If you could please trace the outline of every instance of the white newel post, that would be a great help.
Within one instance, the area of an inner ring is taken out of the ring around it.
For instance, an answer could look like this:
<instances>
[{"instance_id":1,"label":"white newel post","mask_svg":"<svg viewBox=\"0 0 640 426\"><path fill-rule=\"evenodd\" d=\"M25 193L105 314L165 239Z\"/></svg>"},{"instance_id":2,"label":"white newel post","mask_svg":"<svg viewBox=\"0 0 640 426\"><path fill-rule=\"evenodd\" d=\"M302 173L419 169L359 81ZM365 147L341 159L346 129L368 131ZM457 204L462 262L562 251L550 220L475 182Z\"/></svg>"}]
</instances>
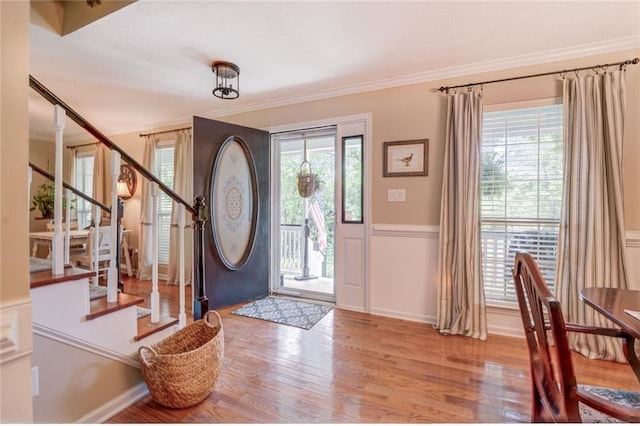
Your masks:
<instances>
[{"instance_id":1,"label":"white newel post","mask_svg":"<svg viewBox=\"0 0 640 426\"><path fill-rule=\"evenodd\" d=\"M151 323L156 323L160 321L159 306L158 271L158 216L157 212L158 200L158 184L154 182L151 184L152 206L152 210L154 213L154 217L152 229L152 277L151 308Z\"/></svg>"},{"instance_id":2,"label":"white newel post","mask_svg":"<svg viewBox=\"0 0 640 426\"><path fill-rule=\"evenodd\" d=\"M63 273L64 269L63 244L63 238L61 226L62 220L63 178L63 134L65 126L65 110L58 105L54 106L55 141L54 200L54 233L52 241L52 268L53 274L58 275Z\"/></svg>"},{"instance_id":3,"label":"white newel post","mask_svg":"<svg viewBox=\"0 0 640 426\"><path fill-rule=\"evenodd\" d=\"M64 247L64 264L66 265L70 263L70 242L71 220L71 207L72 191L67 188L65 198L66 202L65 213L65 224Z\"/></svg>"},{"instance_id":4,"label":"white newel post","mask_svg":"<svg viewBox=\"0 0 640 426\"><path fill-rule=\"evenodd\" d=\"M117 301L118 283L119 280L117 263L119 246L118 245L118 205L117 184L120 172L120 153L112 149L111 154L111 192L110 239L111 237L110 245L109 262L107 292L107 301L112 303Z\"/></svg>"},{"instance_id":5,"label":"white newel post","mask_svg":"<svg viewBox=\"0 0 640 426\"><path fill-rule=\"evenodd\" d=\"M185 218L185 208L182 204L178 204L179 208L178 215L179 239L179 318L179 328L182 328L186 326L185 295Z\"/></svg>"}]
</instances>

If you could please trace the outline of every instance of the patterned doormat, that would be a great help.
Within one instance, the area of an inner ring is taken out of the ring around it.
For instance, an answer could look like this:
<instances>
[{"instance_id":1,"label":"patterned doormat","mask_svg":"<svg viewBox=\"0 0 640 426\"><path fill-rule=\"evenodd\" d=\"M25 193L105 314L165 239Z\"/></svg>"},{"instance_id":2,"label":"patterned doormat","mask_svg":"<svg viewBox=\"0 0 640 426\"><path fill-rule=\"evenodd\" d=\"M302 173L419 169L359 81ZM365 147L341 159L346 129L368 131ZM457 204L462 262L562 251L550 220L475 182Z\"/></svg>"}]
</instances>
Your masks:
<instances>
[{"instance_id":1,"label":"patterned doormat","mask_svg":"<svg viewBox=\"0 0 640 426\"><path fill-rule=\"evenodd\" d=\"M331 307L279 298L273 297L267 297L250 303L232 312L234 314L259 319L309 330L332 309Z\"/></svg>"}]
</instances>

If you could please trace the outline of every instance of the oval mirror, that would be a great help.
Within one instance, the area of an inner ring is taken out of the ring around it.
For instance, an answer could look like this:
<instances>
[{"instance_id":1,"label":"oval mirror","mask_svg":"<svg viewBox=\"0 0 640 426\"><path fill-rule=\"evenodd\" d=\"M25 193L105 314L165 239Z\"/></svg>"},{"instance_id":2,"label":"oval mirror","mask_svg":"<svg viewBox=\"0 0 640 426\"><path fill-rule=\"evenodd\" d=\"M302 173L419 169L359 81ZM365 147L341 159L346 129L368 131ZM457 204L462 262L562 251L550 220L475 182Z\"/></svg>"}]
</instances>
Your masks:
<instances>
[{"instance_id":1,"label":"oval mirror","mask_svg":"<svg viewBox=\"0 0 640 426\"><path fill-rule=\"evenodd\" d=\"M220 257L225 266L233 271L242 267L249 257L253 247L256 225L258 201L257 183L255 169L252 157L246 143L239 136L231 136L222 144L217 154L211 176L210 185L210 213L213 236Z\"/></svg>"}]
</instances>

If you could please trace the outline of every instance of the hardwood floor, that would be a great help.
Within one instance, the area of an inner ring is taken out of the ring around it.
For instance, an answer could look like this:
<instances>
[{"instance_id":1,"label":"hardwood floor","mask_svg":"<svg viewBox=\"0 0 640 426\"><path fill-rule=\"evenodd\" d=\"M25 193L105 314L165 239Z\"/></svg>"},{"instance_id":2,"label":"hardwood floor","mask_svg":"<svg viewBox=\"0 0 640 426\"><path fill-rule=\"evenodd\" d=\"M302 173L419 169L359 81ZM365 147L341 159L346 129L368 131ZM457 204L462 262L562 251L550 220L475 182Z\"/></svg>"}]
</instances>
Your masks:
<instances>
[{"instance_id":1,"label":"hardwood floor","mask_svg":"<svg viewBox=\"0 0 640 426\"><path fill-rule=\"evenodd\" d=\"M148 396L110 419L107 423L366 423L452 422L498 423L529 422L530 390L529 362L524 340L491 335L486 342L458 336L442 336L429 325L337 309L333 310L309 331L230 314L238 305L218 310L222 317L225 335L225 359L220 379L213 393L199 405L186 409L168 409L157 404ZM585 359L579 355L573 355L579 383L640 391L637 381L627 365ZM164 299L177 298L177 288L161 285L161 294Z\"/></svg>"}]
</instances>

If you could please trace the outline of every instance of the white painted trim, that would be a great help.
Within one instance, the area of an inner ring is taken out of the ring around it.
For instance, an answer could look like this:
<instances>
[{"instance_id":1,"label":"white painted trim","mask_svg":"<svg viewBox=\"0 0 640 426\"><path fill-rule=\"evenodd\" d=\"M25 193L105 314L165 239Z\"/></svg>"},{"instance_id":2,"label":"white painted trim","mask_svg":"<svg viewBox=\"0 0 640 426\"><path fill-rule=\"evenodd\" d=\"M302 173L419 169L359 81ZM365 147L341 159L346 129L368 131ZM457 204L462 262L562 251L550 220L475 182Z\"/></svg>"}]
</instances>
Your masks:
<instances>
[{"instance_id":1,"label":"white painted trim","mask_svg":"<svg viewBox=\"0 0 640 426\"><path fill-rule=\"evenodd\" d=\"M39 324L35 323L33 325L33 334L41 336L76 348L82 350L113 360L129 365L135 368L140 368L140 364L137 358L119 353L106 348L68 335Z\"/></svg>"},{"instance_id":2,"label":"white painted trim","mask_svg":"<svg viewBox=\"0 0 640 426\"><path fill-rule=\"evenodd\" d=\"M372 117L371 113L363 113L361 114L356 114L352 115L335 117L324 119L293 123L269 127L262 129L271 133L277 133L295 131L301 130L309 128L336 126L340 124L344 125L349 123L366 121L370 122Z\"/></svg>"},{"instance_id":3,"label":"white painted trim","mask_svg":"<svg viewBox=\"0 0 640 426\"><path fill-rule=\"evenodd\" d=\"M75 423L90 424L99 424L104 422L116 414L120 412L149 394L149 391L145 383L141 383L130 389L108 402L99 407L75 421Z\"/></svg>"},{"instance_id":4,"label":"white painted trim","mask_svg":"<svg viewBox=\"0 0 640 426\"><path fill-rule=\"evenodd\" d=\"M640 231L626 231L627 247L640 247Z\"/></svg>"},{"instance_id":5,"label":"white painted trim","mask_svg":"<svg viewBox=\"0 0 640 426\"><path fill-rule=\"evenodd\" d=\"M401 237L420 238L430 238L439 239L439 226L429 225L405 225L383 224L372 224L372 235L375 236Z\"/></svg>"},{"instance_id":6,"label":"white painted trim","mask_svg":"<svg viewBox=\"0 0 640 426\"><path fill-rule=\"evenodd\" d=\"M408 225L386 224L372 224L372 236L379 236L404 237L429 238L439 238L439 226L433 225ZM640 231L626 231L627 247L640 247Z\"/></svg>"},{"instance_id":7,"label":"white painted trim","mask_svg":"<svg viewBox=\"0 0 640 426\"><path fill-rule=\"evenodd\" d=\"M436 318L431 316L425 315L409 314L405 312L393 310L375 308L370 311L370 314L393 318L428 324L432 325L436 323Z\"/></svg>"},{"instance_id":8,"label":"white painted trim","mask_svg":"<svg viewBox=\"0 0 640 426\"><path fill-rule=\"evenodd\" d=\"M218 109L196 114L206 118L216 118L265 109L290 105L371 91L448 79L527 66L536 65L632 49L640 48L640 36L632 36L622 38L535 53L447 68L361 83L313 92L297 96L287 96L277 99L244 105L230 106L226 105ZM144 128L157 128L191 121L191 116L184 116L170 122L160 122L149 124ZM624 60L629 58L619 58Z\"/></svg>"},{"instance_id":9,"label":"white painted trim","mask_svg":"<svg viewBox=\"0 0 640 426\"><path fill-rule=\"evenodd\" d=\"M0 306L0 365L4 364L17 359L28 356L32 353L33 343L31 332L32 305L30 300L26 300L2 306Z\"/></svg>"}]
</instances>

